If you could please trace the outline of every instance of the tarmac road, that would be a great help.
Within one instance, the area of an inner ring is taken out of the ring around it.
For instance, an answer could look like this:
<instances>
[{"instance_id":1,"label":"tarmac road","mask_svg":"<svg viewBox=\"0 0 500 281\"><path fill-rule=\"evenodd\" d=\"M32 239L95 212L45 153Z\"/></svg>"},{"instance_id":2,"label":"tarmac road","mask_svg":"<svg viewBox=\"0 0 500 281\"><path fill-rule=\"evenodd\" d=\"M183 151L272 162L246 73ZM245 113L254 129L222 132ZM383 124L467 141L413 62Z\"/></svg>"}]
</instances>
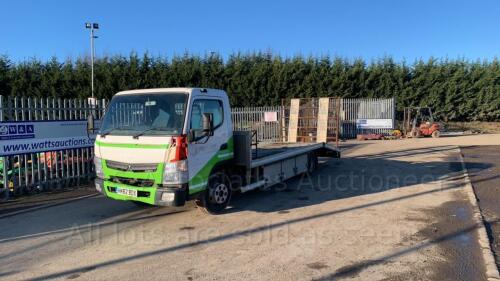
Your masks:
<instances>
[{"instance_id":1,"label":"tarmac road","mask_svg":"<svg viewBox=\"0 0 500 281\"><path fill-rule=\"evenodd\" d=\"M287 182L286 188L278 187L273 190L251 192L234 198L232 206L225 214L214 216L204 214L190 204L182 208L140 208L129 202L112 201L101 196L89 198L0 219L0 280L34 279L119 280L154 279L159 280L441 280L485 280L485 270L477 239L477 227L471 219L471 206L466 196L458 148L442 140L402 140L404 141L356 142L348 143L342 159L328 161L309 177L300 177ZM458 142L458 137L451 141Z\"/></svg>"},{"instance_id":2,"label":"tarmac road","mask_svg":"<svg viewBox=\"0 0 500 281\"><path fill-rule=\"evenodd\" d=\"M500 267L500 146L468 146L461 148L471 180L475 192L478 198L480 208L486 223L488 234L495 256L497 267ZM478 167L484 164L484 168Z\"/></svg>"}]
</instances>

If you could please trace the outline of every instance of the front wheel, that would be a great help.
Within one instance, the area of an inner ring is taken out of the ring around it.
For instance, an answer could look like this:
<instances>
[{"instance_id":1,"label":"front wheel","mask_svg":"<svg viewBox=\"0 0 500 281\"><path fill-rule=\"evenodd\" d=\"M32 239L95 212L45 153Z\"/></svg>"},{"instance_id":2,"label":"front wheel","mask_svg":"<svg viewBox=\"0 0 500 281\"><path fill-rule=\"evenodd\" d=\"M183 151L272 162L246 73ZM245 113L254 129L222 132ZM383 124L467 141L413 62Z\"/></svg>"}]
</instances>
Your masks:
<instances>
[{"instance_id":1,"label":"front wheel","mask_svg":"<svg viewBox=\"0 0 500 281\"><path fill-rule=\"evenodd\" d=\"M439 138L440 136L440 131L437 130L432 132L432 137L435 138Z\"/></svg>"},{"instance_id":2,"label":"front wheel","mask_svg":"<svg viewBox=\"0 0 500 281\"><path fill-rule=\"evenodd\" d=\"M201 208L205 212L211 214L218 214L225 210L229 203L232 195L231 183L227 175L223 172L217 172L210 176L207 188L206 190L196 202L197 206Z\"/></svg>"}]
</instances>

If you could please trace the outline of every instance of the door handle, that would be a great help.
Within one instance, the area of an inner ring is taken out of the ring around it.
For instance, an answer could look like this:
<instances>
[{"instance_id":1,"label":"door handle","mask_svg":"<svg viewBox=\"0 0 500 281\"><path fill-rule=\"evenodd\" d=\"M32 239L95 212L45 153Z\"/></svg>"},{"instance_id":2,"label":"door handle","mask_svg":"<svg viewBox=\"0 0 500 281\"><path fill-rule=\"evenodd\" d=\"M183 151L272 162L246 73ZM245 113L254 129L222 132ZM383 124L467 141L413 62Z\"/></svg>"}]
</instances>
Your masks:
<instances>
[{"instance_id":1,"label":"door handle","mask_svg":"<svg viewBox=\"0 0 500 281\"><path fill-rule=\"evenodd\" d=\"M220 146L220 150L226 150L228 147L227 143L225 143Z\"/></svg>"}]
</instances>

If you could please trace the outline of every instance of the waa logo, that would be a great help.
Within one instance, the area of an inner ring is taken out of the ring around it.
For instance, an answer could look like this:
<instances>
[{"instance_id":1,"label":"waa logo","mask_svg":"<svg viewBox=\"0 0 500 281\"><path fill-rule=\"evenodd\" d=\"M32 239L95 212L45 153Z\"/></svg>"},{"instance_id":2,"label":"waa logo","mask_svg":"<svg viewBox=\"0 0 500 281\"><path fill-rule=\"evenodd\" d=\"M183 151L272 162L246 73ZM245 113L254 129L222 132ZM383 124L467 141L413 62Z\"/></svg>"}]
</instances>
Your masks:
<instances>
[{"instance_id":1,"label":"waa logo","mask_svg":"<svg viewBox=\"0 0 500 281\"><path fill-rule=\"evenodd\" d=\"M7 135L9 132L8 126L7 125L3 125L1 126L0 127L0 135Z\"/></svg>"},{"instance_id":2,"label":"waa logo","mask_svg":"<svg viewBox=\"0 0 500 281\"><path fill-rule=\"evenodd\" d=\"M4 136L9 135L9 136L16 135L33 135L34 133L34 125L32 124L20 124L14 125L10 124L8 125L0 125L0 136Z\"/></svg>"},{"instance_id":3,"label":"waa logo","mask_svg":"<svg viewBox=\"0 0 500 281\"><path fill-rule=\"evenodd\" d=\"M30 138L34 138L35 136L35 128L33 124L6 124L4 125L0 125L0 140L21 139Z\"/></svg>"}]
</instances>

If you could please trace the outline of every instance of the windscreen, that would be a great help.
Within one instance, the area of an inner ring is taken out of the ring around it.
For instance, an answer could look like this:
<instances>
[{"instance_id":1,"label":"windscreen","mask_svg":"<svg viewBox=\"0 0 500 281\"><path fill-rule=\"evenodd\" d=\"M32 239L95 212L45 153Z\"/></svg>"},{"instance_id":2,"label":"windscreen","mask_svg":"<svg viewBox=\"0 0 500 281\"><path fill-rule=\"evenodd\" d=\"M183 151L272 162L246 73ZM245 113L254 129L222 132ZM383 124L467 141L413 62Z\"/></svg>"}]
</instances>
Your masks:
<instances>
[{"instance_id":1,"label":"windscreen","mask_svg":"<svg viewBox=\"0 0 500 281\"><path fill-rule=\"evenodd\" d=\"M181 134L184 123L187 98L187 94L177 93L159 94L149 94L119 95L114 97L110 103L103 120L102 126L100 130L101 135L155 135L174 135Z\"/></svg>"}]
</instances>

